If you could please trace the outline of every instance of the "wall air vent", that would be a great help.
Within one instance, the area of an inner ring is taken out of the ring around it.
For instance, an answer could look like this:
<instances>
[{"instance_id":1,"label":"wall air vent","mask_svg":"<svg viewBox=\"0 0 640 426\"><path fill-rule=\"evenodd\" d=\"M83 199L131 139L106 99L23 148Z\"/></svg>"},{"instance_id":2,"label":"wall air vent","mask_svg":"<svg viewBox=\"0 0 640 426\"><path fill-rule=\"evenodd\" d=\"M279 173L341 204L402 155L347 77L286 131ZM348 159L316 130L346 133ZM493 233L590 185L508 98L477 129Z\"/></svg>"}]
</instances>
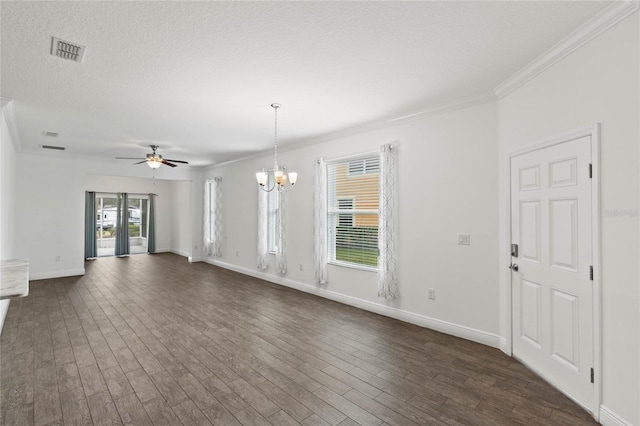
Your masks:
<instances>
[{"instance_id":1,"label":"wall air vent","mask_svg":"<svg viewBox=\"0 0 640 426\"><path fill-rule=\"evenodd\" d=\"M51 55L81 63L83 59L86 47L78 44L62 40L52 36L51 45Z\"/></svg>"},{"instance_id":2,"label":"wall air vent","mask_svg":"<svg viewBox=\"0 0 640 426\"><path fill-rule=\"evenodd\" d=\"M43 131L42 134L43 136L52 137L58 137L59 134L56 132L47 131Z\"/></svg>"},{"instance_id":3,"label":"wall air vent","mask_svg":"<svg viewBox=\"0 0 640 426\"><path fill-rule=\"evenodd\" d=\"M64 151L66 148L67 147L48 145L41 145L39 146L43 149L55 150Z\"/></svg>"}]
</instances>

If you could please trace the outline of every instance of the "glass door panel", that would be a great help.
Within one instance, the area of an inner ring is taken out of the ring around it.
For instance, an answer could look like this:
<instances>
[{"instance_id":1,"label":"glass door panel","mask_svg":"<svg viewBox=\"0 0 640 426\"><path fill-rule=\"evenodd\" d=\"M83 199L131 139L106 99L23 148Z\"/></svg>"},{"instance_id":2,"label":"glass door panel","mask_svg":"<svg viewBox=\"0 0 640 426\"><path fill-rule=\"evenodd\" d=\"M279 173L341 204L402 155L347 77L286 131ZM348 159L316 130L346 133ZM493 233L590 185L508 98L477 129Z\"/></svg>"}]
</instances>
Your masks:
<instances>
[{"instance_id":1,"label":"glass door panel","mask_svg":"<svg viewBox=\"0 0 640 426\"><path fill-rule=\"evenodd\" d=\"M96 234L98 257L108 256L115 256L115 237L116 229L117 207L117 199L115 197L96 197L97 210L96 225Z\"/></svg>"}]
</instances>

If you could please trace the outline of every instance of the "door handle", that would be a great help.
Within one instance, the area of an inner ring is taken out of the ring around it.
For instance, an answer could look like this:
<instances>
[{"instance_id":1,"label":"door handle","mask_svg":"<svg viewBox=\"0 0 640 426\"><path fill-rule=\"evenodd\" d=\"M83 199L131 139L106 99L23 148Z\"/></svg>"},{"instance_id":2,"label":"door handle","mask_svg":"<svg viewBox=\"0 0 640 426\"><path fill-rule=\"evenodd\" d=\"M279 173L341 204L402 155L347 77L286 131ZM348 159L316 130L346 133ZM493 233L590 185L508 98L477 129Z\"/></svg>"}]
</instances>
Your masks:
<instances>
[{"instance_id":1,"label":"door handle","mask_svg":"<svg viewBox=\"0 0 640 426\"><path fill-rule=\"evenodd\" d=\"M519 269L518 265L514 263L509 266L509 269L512 269L512 271L517 272Z\"/></svg>"}]
</instances>

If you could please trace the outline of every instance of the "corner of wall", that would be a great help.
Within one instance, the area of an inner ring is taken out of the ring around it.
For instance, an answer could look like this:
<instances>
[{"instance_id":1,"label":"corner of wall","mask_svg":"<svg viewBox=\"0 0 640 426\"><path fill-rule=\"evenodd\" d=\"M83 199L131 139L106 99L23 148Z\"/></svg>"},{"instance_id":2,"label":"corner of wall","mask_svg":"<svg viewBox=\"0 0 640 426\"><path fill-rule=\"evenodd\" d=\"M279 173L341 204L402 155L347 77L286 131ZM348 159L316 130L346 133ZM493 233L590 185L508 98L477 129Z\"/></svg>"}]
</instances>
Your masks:
<instances>
[{"instance_id":1,"label":"corner of wall","mask_svg":"<svg viewBox=\"0 0 640 426\"><path fill-rule=\"evenodd\" d=\"M6 299L4 300L0 300L0 334L1 334L3 327L4 322L9 306L9 304L10 300Z\"/></svg>"}]
</instances>

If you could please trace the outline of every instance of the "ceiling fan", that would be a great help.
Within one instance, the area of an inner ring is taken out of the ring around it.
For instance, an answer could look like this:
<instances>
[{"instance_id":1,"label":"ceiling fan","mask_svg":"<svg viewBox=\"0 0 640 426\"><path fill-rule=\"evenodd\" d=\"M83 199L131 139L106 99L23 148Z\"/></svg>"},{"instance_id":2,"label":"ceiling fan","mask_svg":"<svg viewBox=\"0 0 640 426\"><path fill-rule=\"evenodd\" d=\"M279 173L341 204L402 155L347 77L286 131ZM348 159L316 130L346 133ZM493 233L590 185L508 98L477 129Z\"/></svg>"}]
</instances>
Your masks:
<instances>
[{"instance_id":1,"label":"ceiling fan","mask_svg":"<svg viewBox=\"0 0 640 426\"><path fill-rule=\"evenodd\" d=\"M145 159L133 164L138 164L147 163L151 168L155 169L159 167L163 164L172 167L177 167L177 165L172 163L190 164L187 161L163 159L162 155L155 153L159 147L158 145L149 145L153 151L151 154L147 154ZM141 160L140 158L116 157L116 159Z\"/></svg>"}]
</instances>

